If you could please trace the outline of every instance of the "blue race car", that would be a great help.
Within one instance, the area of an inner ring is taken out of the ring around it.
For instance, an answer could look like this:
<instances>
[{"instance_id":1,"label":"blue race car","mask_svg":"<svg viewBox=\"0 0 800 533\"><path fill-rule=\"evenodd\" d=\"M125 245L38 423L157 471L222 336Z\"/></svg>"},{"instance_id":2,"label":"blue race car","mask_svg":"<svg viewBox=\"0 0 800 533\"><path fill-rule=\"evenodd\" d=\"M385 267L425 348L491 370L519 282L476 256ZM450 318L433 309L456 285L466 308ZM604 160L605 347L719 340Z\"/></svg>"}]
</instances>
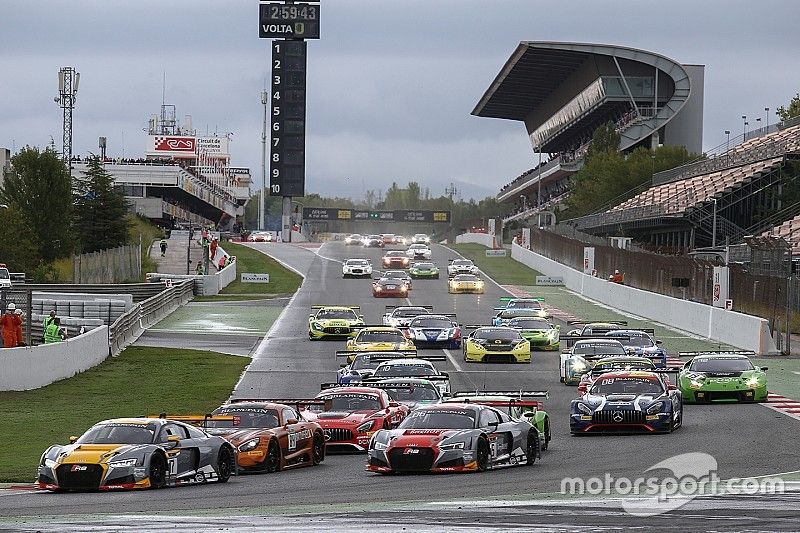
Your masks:
<instances>
[{"instance_id":1,"label":"blue race car","mask_svg":"<svg viewBox=\"0 0 800 533\"><path fill-rule=\"evenodd\" d=\"M419 315L411 319L407 327L401 327L407 338L410 338L418 349L427 347L457 349L461 348L461 341L462 333L461 328L458 323L454 321L456 315L431 315L426 314L424 315Z\"/></svg>"},{"instance_id":2,"label":"blue race car","mask_svg":"<svg viewBox=\"0 0 800 533\"><path fill-rule=\"evenodd\" d=\"M618 338L628 352L632 355L647 357L652 359L656 367L662 369L667 367L667 354L665 349L661 347L661 341L653 339L654 330L650 329L619 329L605 333L606 336Z\"/></svg>"},{"instance_id":3,"label":"blue race car","mask_svg":"<svg viewBox=\"0 0 800 533\"><path fill-rule=\"evenodd\" d=\"M638 371L617 371L605 373L597 377L585 394L571 402L570 413L570 433L574 435L596 432L655 432L668 433L681 426L683 417L683 403L680 391L656 372Z\"/></svg>"}]
</instances>

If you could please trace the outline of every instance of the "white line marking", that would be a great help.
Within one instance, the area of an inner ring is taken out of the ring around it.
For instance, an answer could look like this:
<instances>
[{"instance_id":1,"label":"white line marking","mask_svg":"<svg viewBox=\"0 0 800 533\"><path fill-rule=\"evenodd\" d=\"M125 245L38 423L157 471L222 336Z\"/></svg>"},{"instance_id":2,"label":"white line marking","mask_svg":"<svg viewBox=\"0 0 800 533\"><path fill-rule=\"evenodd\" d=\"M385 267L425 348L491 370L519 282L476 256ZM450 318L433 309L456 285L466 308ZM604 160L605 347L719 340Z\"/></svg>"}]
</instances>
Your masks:
<instances>
[{"instance_id":1,"label":"white line marking","mask_svg":"<svg viewBox=\"0 0 800 533\"><path fill-rule=\"evenodd\" d=\"M450 351L449 349L443 349L444 352L457 371L461 372L465 372L464 371L460 365L457 360Z\"/></svg>"},{"instance_id":2,"label":"white line marking","mask_svg":"<svg viewBox=\"0 0 800 533\"><path fill-rule=\"evenodd\" d=\"M769 402L764 402L759 404L760 405L794 419L800 421L800 414L791 413L786 411L779 407L771 405Z\"/></svg>"},{"instance_id":3,"label":"white line marking","mask_svg":"<svg viewBox=\"0 0 800 533\"><path fill-rule=\"evenodd\" d=\"M800 371L792 371L793 374L800 375Z\"/></svg>"}]
</instances>

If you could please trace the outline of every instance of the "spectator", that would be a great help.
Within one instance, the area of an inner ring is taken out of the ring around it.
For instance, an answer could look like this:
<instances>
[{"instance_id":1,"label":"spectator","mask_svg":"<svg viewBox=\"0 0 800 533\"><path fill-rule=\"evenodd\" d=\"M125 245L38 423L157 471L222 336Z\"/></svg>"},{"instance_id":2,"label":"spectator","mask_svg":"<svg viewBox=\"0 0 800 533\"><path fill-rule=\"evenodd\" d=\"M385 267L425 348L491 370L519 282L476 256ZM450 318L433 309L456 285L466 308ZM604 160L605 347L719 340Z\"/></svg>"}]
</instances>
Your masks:
<instances>
[{"instance_id":1,"label":"spectator","mask_svg":"<svg viewBox=\"0 0 800 533\"><path fill-rule=\"evenodd\" d=\"M216 254L216 253L218 246L218 242L216 238L213 238L209 246L209 258L213 260Z\"/></svg>"},{"instance_id":2,"label":"spectator","mask_svg":"<svg viewBox=\"0 0 800 533\"><path fill-rule=\"evenodd\" d=\"M42 335L41 339L41 343L44 343L44 334L46 330L48 325L53 322L56 317L56 312L55 310L51 310L48 316L46 316L43 322Z\"/></svg>"},{"instance_id":3,"label":"spectator","mask_svg":"<svg viewBox=\"0 0 800 533\"><path fill-rule=\"evenodd\" d=\"M21 320L18 315L13 314L16 308L14 303L9 303L4 313L0 319L0 328L2 328L3 347L8 348L17 347L18 343L17 334L17 323Z\"/></svg>"},{"instance_id":4,"label":"spectator","mask_svg":"<svg viewBox=\"0 0 800 533\"><path fill-rule=\"evenodd\" d=\"M218 270L222 270L226 265L226 264L228 257L227 255L223 255L220 259L218 263Z\"/></svg>"},{"instance_id":5,"label":"spectator","mask_svg":"<svg viewBox=\"0 0 800 533\"><path fill-rule=\"evenodd\" d=\"M25 346L23 329L23 325L25 318L21 309L16 309L14 314L16 318L16 328L17 346Z\"/></svg>"},{"instance_id":6,"label":"spectator","mask_svg":"<svg viewBox=\"0 0 800 533\"><path fill-rule=\"evenodd\" d=\"M609 281L610 281L614 283L623 284L624 282L624 275L617 270L615 270L613 275L609 276Z\"/></svg>"},{"instance_id":7,"label":"spectator","mask_svg":"<svg viewBox=\"0 0 800 533\"><path fill-rule=\"evenodd\" d=\"M61 321L59 317L55 317L53 321L48 325L45 331L45 344L56 343L61 341L66 340L67 336L66 331L60 327Z\"/></svg>"},{"instance_id":8,"label":"spectator","mask_svg":"<svg viewBox=\"0 0 800 533\"><path fill-rule=\"evenodd\" d=\"M168 244L166 239L162 239L160 242L161 257L165 257L165 254L167 250Z\"/></svg>"},{"instance_id":9,"label":"spectator","mask_svg":"<svg viewBox=\"0 0 800 533\"><path fill-rule=\"evenodd\" d=\"M195 271L197 275L204 275L204 269L202 261L198 261L196 266Z\"/></svg>"}]
</instances>

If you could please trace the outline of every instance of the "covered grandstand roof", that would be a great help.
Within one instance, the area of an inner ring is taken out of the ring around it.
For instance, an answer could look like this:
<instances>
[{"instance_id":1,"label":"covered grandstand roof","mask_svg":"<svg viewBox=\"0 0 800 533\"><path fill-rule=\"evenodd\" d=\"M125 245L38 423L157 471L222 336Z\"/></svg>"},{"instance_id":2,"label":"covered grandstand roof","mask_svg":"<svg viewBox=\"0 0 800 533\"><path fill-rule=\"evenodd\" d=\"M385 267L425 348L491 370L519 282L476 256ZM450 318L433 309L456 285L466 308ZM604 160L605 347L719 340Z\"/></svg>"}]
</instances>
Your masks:
<instances>
[{"instance_id":1,"label":"covered grandstand roof","mask_svg":"<svg viewBox=\"0 0 800 533\"><path fill-rule=\"evenodd\" d=\"M557 90L585 62L601 56L632 60L658 68L669 75L676 83L676 88L683 83L688 91L688 75L680 63L659 54L643 50L614 45L540 41L523 41L517 47L472 112L475 116L516 120L523 120Z\"/></svg>"}]
</instances>

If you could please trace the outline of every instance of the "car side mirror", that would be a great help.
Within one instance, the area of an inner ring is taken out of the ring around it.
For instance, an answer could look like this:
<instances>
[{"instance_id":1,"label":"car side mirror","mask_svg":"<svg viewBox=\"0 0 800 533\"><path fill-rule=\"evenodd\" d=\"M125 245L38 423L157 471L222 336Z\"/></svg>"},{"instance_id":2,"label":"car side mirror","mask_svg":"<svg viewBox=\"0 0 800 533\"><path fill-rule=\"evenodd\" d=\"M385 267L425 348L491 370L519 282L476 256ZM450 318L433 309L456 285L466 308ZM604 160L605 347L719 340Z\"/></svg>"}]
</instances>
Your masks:
<instances>
[{"instance_id":1,"label":"car side mirror","mask_svg":"<svg viewBox=\"0 0 800 533\"><path fill-rule=\"evenodd\" d=\"M555 329L560 330L561 326L557 324L556 326L555 324Z\"/></svg>"},{"instance_id":2,"label":"car side mirror","mask_svg":"<svg viewBox=\"0 0 800 533\"><path fill-rule=\"evenodd\" d=\"M358 315L359 320L363 320L362 321L364 320L364 315Z\"/></svg>"},{"instance_id":3,"label":"car side mirror","mask_svg":"<svg viewBox=\"0 0 800 533\"><path fill-rule=\"evenodd\" d=\"M74 444L78 439L78 437L76 436L70 436L69 439L70 444Z\"/></svg>"},{"instance_id":4,"label":"car side mirror","mask_svg":"<svg viewBox=\"0 0 800 533\"><path fill-rule=\"evenodd\" d=\"M655 343L656 345L660 345L662 344L662 340L656 340Z\"/></svg>"},{"instance_id":5,"label":"car side mirror","mask_svg":"<svg viewBox=\"0 0 800 533\"><path fill-rule=\"evenodd\" d=\"M400 404L398 402L394 401L390 401L389 403L389 407L400 407Z\"/></svg>"},{"instance_id":6,"label":"car side mirror","mask_svg":"<svg viewBox=\"0 0 800 533\"><path fill-rule=\"evenodd\" d=\"M176 443L181 441L181 437L178 435L168 435L167 439L167 443L168 442Z\"/></svg>"},{"instance_id":7,"label":"car side mirror","mask_svg":"<svg viewBox=\"0 0 800 533\"><path fill-rule=\"evenodd\" d=\"M298 420L293 418L289 418L291 419L287 419L286 422L287 425L297 424L298 422Z\"/></svg>"},{"instance_id":8,"label":"car side mirror","mask_svg":"<svg viewBox=\"0 0 800 533\"><path fill-rule=\"evenodd\" d=\"M316 316L314 314L310 314L309 317L311 319L312 319Z\"/></svg>"},{"instance_id":9,"label":"car side mirror","mask_svg":"<svg viewBox=\"0 0 800 533\"><path fill-rule=\"evenodd\" d=\"M583 395L586 393L587 387L584 385L579 385L578 390L577 388L578 395Z\"/></svg>"},{"instance_id":10,"label":"car side mirror","mask_svg":"<svg viewBox=\"0 0 800 533\"><path fill-rule=\"evenodd\" d=\"M493 431L497 429L499 425L499 422L495 421L493 421L488 424L488 426L489 428L493 430Z\"/></svg>"},{"instance_id":11,"label":"car side mirror","mask_svg":"<svg viewBox=\"0 0 800 533\"><path fill-rule=\"evenodd\" d=\"M668 383L667 385L667 389L670 390L677 390L677 386L676 385L672 383Z\"/></svg>"},{"instance_id":12,"label":"car side mirror","mask_svg":"<svg viewBox=\"0 0 800 533\"><path fill-rule=\"evenodd\" d=\"M760 367L760 370L763 371L767 371L768 369L768 367Z\"/></svg>"},{"instance_id":13,"label":"car side mirror","mask_svg":"<svg viewBox=\"0 0 800 533\"><path fill-rule=\"evenodd\" d=\"M340 363L340 368L344 368L348 366L348 364L346 363Z\"/></svg>"}]
</instances>

